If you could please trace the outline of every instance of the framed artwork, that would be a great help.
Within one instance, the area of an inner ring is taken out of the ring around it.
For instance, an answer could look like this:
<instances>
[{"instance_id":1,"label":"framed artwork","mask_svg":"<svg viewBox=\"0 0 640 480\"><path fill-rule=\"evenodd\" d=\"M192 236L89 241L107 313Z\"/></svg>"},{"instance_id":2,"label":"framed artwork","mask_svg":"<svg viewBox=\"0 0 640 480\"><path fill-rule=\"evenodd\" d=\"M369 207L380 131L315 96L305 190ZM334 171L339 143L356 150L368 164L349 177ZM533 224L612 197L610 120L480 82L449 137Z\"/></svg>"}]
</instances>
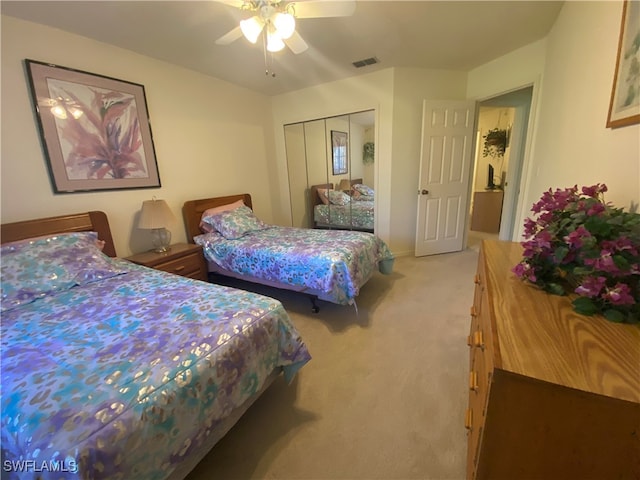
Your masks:
<instances>
[{"instance_id":1,"label":"framed artwork","mask_svg":"<svg viewBox=\"0 0 640 480\"><path fill-rule=\"evenodd\" d=\"M332 165L333 175L348 174L348 134L345 132L331 130L332 154Z\"/></svg>"},{"instance_id":2,"label":"framed artwork","mask_svg":"<svg viewBox=\"0 0 640 480\"><path fill-rule=\"evenodd\" d=\"M138 84L73 69L27 59L25 63L28 75L32 100L36 115L42 144L53 188L55 193L67 193L106 190L144 188L156 188L161 186L149 120L144 87Z\"/></svg>"},{"instance_id":3,"label":"framed artwork","mask_svg":"<svg viewBox=\"0 0 640 480\"><path fill-rule=\"evenodd\" d=\"M607 122L607 127L614 128L640 123L640 2L625 0L623 4L623 9L616 65Z\"/></svg>"}]
</instances>

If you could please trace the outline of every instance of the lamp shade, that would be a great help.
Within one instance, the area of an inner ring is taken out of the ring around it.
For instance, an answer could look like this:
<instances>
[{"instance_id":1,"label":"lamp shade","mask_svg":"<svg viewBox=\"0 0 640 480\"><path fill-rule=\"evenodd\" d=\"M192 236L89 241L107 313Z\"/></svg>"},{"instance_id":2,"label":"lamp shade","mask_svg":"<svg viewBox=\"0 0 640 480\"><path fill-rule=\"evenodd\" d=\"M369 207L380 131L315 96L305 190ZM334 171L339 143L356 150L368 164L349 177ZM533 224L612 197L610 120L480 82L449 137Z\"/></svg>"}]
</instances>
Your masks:
<instances>
[{"instance_id":1,"label":"lamp shade","mask_svg":"<svg viewBox=\"0 0 640 480\"><path fill-rule=\"evenodd\" d=\"M286 13L276 13L273 20L274 25L276 30L281 38L285 40L289 38L293 35L295 28L295 19L292 14Z\"/></svg>"},{"instance_id":2,"label":"lamp shade","mask_svg":"<svg viewBox=\"0 0 640 480\"><path fill-rule=\"evenodd\" d=\"M157 199L143 201L141 214L139 219L138 226L141 229L153 229L164 228L174 222L175 218L171 210L165 200Z\"/></svg>"},{"instance_id":3,"label":"lamp shade","mask_svg":"<svg viewBox=\"0 0 640 480\"><path fill-rule=\"evenodd\" d=\"M351 190L351 183L349 179L342 179L339 184L338 190L344 191L348 191Z\"/></svg>"},{"instance_id":4,"label":"lamp shade","mask_svg":"<svg viewBox=\"0 0 640 480\"><path fill-rule=\"evenodd\" d=\"M246 39L255 44L264 26L264 22L261 18L257 16L252 17L241 21L240 24L241 30Z\"/></svg>"},{"instance_id":5,"label":"lamp shade","mask_svg":"<svg viewBox=\"0 0 640 480\"><path fill-rule=\"evenodd\" d=\"M270 52L276 52L280 51L284 49L285 45L282 39L278 33L275 29L269 29L267 32L267 50Z\"/></svg>"}]
</instances>

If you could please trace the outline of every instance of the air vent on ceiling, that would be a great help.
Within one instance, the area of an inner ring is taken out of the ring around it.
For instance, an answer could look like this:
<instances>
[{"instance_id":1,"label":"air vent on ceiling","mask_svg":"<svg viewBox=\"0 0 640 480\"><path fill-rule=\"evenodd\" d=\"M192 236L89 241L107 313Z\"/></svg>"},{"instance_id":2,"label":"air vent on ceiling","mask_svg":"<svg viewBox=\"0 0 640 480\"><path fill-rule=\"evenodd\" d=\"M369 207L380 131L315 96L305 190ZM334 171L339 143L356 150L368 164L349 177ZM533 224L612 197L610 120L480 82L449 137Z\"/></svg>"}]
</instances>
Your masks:
<instances>
[{"instance_id":1,"label":"air vent on ceiling","mask_svg":"<svg viewBox=\"0 0 640 480\"><path fill-rule=\"evenodd\" d=\"M371 57L369 58L353 62L352 63L356 68L360 68L378 63L379 63L379 60L375 57Z\"/></svg>"}]
</instances>

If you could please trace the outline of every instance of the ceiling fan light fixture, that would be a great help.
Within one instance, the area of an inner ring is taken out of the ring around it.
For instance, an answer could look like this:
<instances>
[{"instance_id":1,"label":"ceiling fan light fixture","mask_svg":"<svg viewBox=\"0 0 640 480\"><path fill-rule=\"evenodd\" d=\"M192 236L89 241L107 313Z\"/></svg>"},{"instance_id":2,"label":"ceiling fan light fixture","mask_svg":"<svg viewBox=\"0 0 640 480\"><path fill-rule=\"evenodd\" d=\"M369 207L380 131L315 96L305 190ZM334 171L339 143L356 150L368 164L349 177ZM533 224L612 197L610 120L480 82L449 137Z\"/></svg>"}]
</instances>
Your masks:
<instances>
[{"instance_id":1,"label":"ceiling fan light fixture","mask_svg":"<svg viewBox=\"0 0 640 480\"><path fill-rule=\"evenodd\" d=\"M271 29L267 29L267 50L270 52L276 52L280 51L284 49L285 45L282 39L279 34L275 31L271 31Z\"/></svg>"},{"instance_id":2,"label":"ceiling fan light fixture","mask_svg":"<svg viewBox=\"0 0 640 480\"><path fill-rule=\"evenodd\" d=\"M285 40L290 38L293 34L295 30L295 20L294 16L288 13L276 13L273 20L273 23L276 30L281 39Z\"/></svg>"},{"instance_id":3,"label":"ceiling fan light fixture","mask_svg":"<svg viewBox=\"0 0 640 480\"><path fill-rule=\"evenodd\" d=\"M252 17L241 21L240 26L243 34L247 40L254 44L256 43L258 38L264 27L264 22L261 18L257 16Z\"/></svg>"}]
</instances>

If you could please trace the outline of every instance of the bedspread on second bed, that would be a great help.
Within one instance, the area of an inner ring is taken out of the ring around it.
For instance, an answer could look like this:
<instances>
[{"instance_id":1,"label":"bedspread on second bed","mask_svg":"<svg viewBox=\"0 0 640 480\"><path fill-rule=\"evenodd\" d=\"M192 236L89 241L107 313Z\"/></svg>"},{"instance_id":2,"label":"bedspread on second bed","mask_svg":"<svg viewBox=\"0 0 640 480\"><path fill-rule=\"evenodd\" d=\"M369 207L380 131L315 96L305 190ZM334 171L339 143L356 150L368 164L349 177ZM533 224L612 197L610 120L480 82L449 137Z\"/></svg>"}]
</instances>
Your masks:
<instances>
[{"instance_id":1,"label":"bedspread on second bed","mask_svg":"<svg viewBox=\"0 0 640 480\"><path fill-rule=\"evenodd\" d=\"M281 304L270 298L127 264L128 273L55 294L2 313L2 452L3 470L10 466L9 478L67 478L160 479L165 477L223 421L231 411L259 389L273 370L282 366L288 379L311 357ZM62 467L58 472L32 472L41 465Z\"/></svg>"},{"instance_id":2,"label":"bedspread on second bed","mask_svg":"<svg viewBox=\"0 0 640 480\"><path fill-rule=\"evenodd\" d=\"M314 221L319 225L328 225L342 227L347 227L374 230L374 201L355 201L345 205L323 204L314 206Z\"/></svg>"},{"instance_id":3,"label":"bedspread on second bed","mask_svg":"<svg viewBox=\"0 0 640 480\"><path fill-rule=\"evenodd\" d=\"M253 231L238 239L230 240L215 232L195 236L194 241L203 247L206 258L224 269L240 275L246 275L271 282L284 284L312 292L322 299L339 304L352 304L360 289L377 269L384 273L389 273L388 264L393 262L393 256L383 240L371 233L336 230L322 230L272 226L263 230Z\"/></svg>"}]
</instances>

